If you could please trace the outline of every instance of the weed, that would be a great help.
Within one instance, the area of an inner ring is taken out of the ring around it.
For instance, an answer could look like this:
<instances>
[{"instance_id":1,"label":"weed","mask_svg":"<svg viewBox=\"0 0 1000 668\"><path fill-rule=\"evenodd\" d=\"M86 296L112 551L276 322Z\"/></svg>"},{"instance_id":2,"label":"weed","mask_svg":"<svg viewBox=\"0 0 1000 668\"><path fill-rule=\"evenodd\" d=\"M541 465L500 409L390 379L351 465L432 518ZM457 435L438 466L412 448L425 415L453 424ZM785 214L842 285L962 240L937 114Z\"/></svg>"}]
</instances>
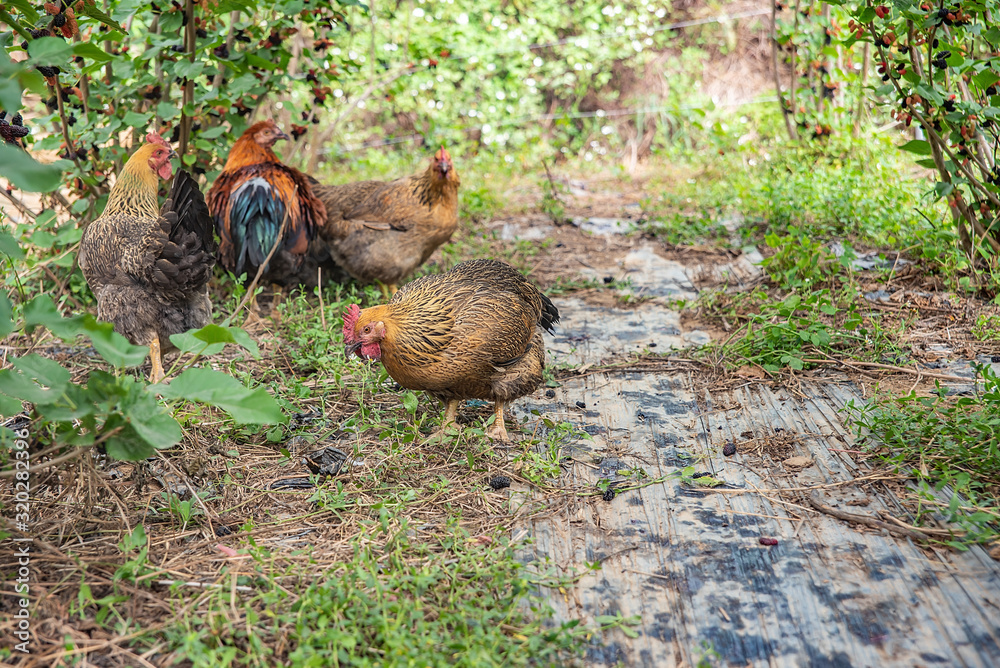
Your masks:
<instances>
[{"instance_id":1,"label":"weed","mask_svg":"<svg viewBox=\"0 0 1000 668\"><path fill-rule=\"evenodd\" d=\"M776 250L775 254L765 259L761 263L772 280L780 287L786 290L807 289L825 282L842 270L849 270L851 261L857 257L849 246L845 247L845 252L838 258L821 243L793 225L785 236L772 232L765 236L766 244Z\"/></svg>"},{"instance_id":2,"label":"weed","mask_svg":"<svg viewBox=\"0 0 1000 668\"><path fill-rule=\"evenodd\" d=\"M640 625L642 620L640 615L633 615L626 617L620 611L612 615L599 615L594 620L599 624L601 631L607 631L615 628L619 629L628 637L633 639L639 637L639 632L631 627Z\"/></svg>"},{"instance_id":3,"label":"weed","mask_svg":"<svg viewBox=\"0 0 1000 668\"><path fill-rule=\"evenodd\" d=\"M603 282L593 278L583 277L568 277L559 275L556 279L555 282L546 287L543 291L547 296L553 297L585 290L599 290L606 287Z\"/></svg>"},{"instance_id":4,"label":"weed","mask_svg":"<svg viewBox=\"0 0 1000 668\"><path fill-rule=\"evenodd\" d=\"M981 313L977 315L975 323L971 329L971 333L979 340L983 341L1000 339L1000 314L992 313Z\"/></svg>"},{"instance_id":5,"label":"weed","mask_svg":"<svg viewBox=\"0 0 1000 668\"><path fill-rule=\"evenodd\" d=\"M178 624L146 638L146 642L160 641L181 652L194 666L313 665L444 665L473 666L564 665L565 660L578 653L585 634L576 621L551 625L552 611L532 593L539 582L515 557L514 549L503 536L473 538L453 524L434 542L417 542L408 537L410 529L404 522L381 550L372 546L383 529L380 523L354 539L354 557L338 565L329 575L319 580L297 567L276 567L272 554L250 545L256 564L255 575L232 575L249 592L234 601L229 586L203 598L195 613L181 618ZM239 625L231 622L233 612L241 618ZM635 624L630 618L614 624Z\"/></svg>"},{"instance_id":6,"label":"weed","mask_svg":"<svg viewBox=\"0 0 1000 668\"><path fill-rule=\"evenodd\" d=\"M989 366L976 364L974 368L984 387L972 397L949 397L946 389L939 384L932 396L920 397L914 392L899 398L879 396L869 403L860 405L852 399L845 408L859 441L877 453L882 460L898 469L910 470L921 483L920 504L916 513L918 522L934 517L955 523L964 530L964 535L957 535L946 543L961 550L970 543L988 542L1000 535L996 526L1000 518L1000 379ZM952 496L947 504L939 502L932 492L946 491Z\"/></svg>"}]
</instances>

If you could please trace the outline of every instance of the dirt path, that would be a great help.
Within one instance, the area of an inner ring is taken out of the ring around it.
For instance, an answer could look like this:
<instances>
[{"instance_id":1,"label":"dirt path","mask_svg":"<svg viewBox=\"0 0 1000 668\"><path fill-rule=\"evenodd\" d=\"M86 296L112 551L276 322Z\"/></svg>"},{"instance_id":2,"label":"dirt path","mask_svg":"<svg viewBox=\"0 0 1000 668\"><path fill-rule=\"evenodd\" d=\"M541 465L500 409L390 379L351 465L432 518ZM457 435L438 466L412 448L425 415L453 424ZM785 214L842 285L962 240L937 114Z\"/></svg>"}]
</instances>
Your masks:
<instances>
[{"instance_id":1,"label":"dirt path","mask_svg":"<svg viewBox=\"0 0 1000 668\"><path fill-rule=\"evenodd\" d=\"M839 412L849 400L863 401L864 389L841 376L802 384L797 392L754 381L717 384L695 366L669 362L595 373L593 369L624 359L628 353L659 352L708 340L709 333L684 327L670 300L695 296L694 281L713 276L749 277L753 270L746 258L712 264L669 260L654 241L618 239L604 219L583 224L594 236L546 227L544 221L504 222L508 239L555 236L578 255L580 277L613 276L617 289L592 291L554 299L564 318L550 346L551 363L583 373L567 380L546 400L541 392L517 405L521 416L534 409L553 419L582 425L594 439L573 452L563 486L595 491L604 480L623 489L610 501L598 496L561 498L545 513L521 519L514 531L526 530L535 542L525 555L549 560L567 577L584 573L577 586L549 592L560 617L593 623L600 615L631 617L627 633L618 629L604 633L605 647L591 651L587 665L666 666L694 665L703 658L731 666L1000 666L1000 565L978 546L964 553L919 547L912 539L841 520L815 510L809 499L838 511L907 521L908 512L896 493L905 484L899 477L873 473L855 459L854 441ZM690 477L709 474L725 484L712 490L681 482L683 471ZM538 263L552 271L573 271L571 260L561 264L557 259ZM543 500L544 493L521 490L526 499ZM734 457L722 454L727 442L737 445Z\"/></svg>"}]
</instances>

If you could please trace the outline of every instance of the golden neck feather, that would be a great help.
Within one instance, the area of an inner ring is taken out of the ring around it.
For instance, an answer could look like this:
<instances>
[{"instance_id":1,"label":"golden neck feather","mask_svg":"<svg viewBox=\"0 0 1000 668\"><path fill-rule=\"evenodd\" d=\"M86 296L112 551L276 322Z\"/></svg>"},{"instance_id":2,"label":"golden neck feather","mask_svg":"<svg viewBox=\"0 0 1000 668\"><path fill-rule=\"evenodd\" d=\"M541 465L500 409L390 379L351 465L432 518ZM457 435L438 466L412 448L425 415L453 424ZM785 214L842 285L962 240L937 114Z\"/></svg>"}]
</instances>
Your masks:
<instances>
[{"instance_id":1,"label":"golden neck feather","mask_svg":"<svg viewBox=\"0 0 1000 668\"><path fill-rule=\"evenodd\" d=\"M158 216L157 198L158 177L149 166L149 160L155 148L152 144L145 144L134 153L119 173L115 184L110 193L105 213L129 214L139 216Z\"/></svg>"}]
</instances>

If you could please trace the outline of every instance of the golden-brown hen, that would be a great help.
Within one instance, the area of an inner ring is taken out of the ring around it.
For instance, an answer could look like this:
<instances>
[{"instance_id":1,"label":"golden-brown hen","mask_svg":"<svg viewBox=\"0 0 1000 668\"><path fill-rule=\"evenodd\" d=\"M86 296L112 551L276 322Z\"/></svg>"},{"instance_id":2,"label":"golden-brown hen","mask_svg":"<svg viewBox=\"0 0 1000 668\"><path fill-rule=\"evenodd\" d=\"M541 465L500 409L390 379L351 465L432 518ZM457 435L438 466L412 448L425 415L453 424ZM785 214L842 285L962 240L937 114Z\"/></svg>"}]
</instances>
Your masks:
<instances>
[{"instance_id":1,"label":"golden-brown hen","mask_svg":"<svg viewBox=\"0 0 1000 668\"><path fill-rule=\"evenodd\" d=\"M380 360L391 377L404 388L426 391L446 404L442 426L454 420L460 400L481 399L496 402L496 420L487 433L492 438L508 440L503 418L504 404L534 391L542 381L545 358L542 329L550 331L560 317L554 305L510 265L496 260L475 260L461 263L445 274L424 276L402 287L388 304L362 309L353 304L344 315L344 339L348 355L355 353L364 358Z\"/></svg>"},{"instance_id":2,"label":"golden-brown hen","mask_svg":"<svg viewBox=\"0 0 1000 668\"><path fill-rule=\"evenodd\" d=\"M457 226L459 177L446 150L442 146L423 173L389 182L367 181L335 186L313 184L313 191L326 207L327 221L320 229L319 236L332 259L355 279L367 283L378 283L386 296L395 292L398 283L426 261L436 248L450 239Z\"/></svg>"},{"instance_id":3,"label":"golden-brown hen","mask_svg":"<svg viewBox=\"0 0 1000 668\"><path fill-rule=\"evenodd\" d=\"M82 237L78 259L80 267L98 302L98 318L113 323L115 330L135 344L150 346L152 366L151 381L158 382L163 376L159 345L169 346L169 335L205 326L212 316L207 286L214 265L215 245L212 220L197 182L182 170L174 178L168 198L161 209L156 205L159 179L168 180L173 172L170 159L176 155L159 135L150 133L145 144L134 153L119 174L102 215L87 226Z\"/></svg>"}]
</instances>

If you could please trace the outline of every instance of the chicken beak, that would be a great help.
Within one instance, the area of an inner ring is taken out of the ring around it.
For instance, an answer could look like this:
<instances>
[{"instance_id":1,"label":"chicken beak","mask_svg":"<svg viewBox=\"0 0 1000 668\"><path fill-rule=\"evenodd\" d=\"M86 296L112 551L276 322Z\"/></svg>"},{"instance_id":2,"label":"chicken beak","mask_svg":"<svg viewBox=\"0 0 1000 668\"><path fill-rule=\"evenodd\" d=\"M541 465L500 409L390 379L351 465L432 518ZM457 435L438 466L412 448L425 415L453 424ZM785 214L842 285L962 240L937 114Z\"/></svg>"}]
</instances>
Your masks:
<instances>
[{"instance_id":1,"label":"chicken beak","mask_svg":"<svg viewBox=\"0 0 1000 668\"><path fill-rule=\"evenodd\" d=\"M345 356L348 360L353 355L357 354L360 350L362 346L362 341L357 341L352 343L345 345Z\"/></svg>"},{"instance_id":2,"label":"chicken beak","mask_svg":"<svg viewBox=\"0 0 1000 668\"><path fill-rule=\"evenodd\" d=\"M171 149L169 155L168 154L168 159L176 159L179 157L175 150Z\"/></svg>"},{"instance_id":3,"label":"chicken beak","mask_svg":"<svg viewBox=\"0 0 1000 668\"><path fill-rule=\"evenodd\" d=\"M291 141L291 137L287 134L284 132L279 130L278 132L277 139L282 139L287 141Z\"/></svg>"}]
</instances>

